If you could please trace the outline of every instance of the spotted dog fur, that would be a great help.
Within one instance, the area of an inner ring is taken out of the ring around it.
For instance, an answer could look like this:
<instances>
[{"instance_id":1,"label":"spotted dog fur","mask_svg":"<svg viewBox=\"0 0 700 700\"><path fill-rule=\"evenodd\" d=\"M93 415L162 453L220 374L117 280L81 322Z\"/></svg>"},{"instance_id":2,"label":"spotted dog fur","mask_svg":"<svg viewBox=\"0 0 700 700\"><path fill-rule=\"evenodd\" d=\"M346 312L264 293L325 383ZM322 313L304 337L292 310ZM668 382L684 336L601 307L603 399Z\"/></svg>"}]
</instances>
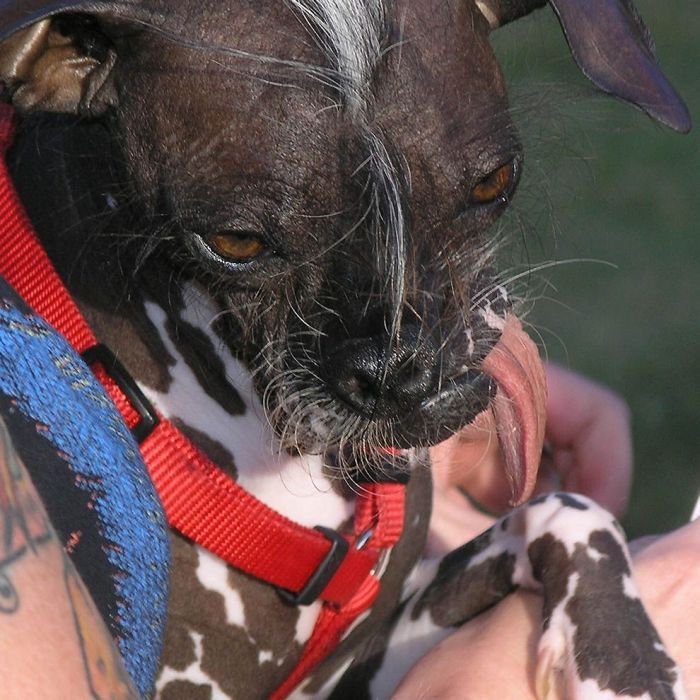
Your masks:
<instances>
[{"instance_id":1,"label":"spotted dog fur","mask_svg":"<svg viewBox=\"0 0 700 700\"><path fill-rule=\"evenodd\" d=\"M431 486L426 447L454 434L500 396L481 366L503 337L513 303L495 270L494 223L514 195L523 158L498 65L487 40L490 30L544 4L544 0L120 0L111 2L26 0L0 3L0 73L8 98L24 116L9 162L18 190L45 248L102 343L109 345L154 404L222 468L257 498L298 523L349 531L360 474L377 479L408 473L405 532L383 563L381 591L373 607L352 626L336 649L294 693L294 698L386 698L409 665L450 631L520 586L542 591L545 623L536 669L542 698L561 676L575 700L684 698L679 674L638 601L621 532L610 516L582 497L560 494L525 504L472 543L435 562L421 560L430 516ZM162 700L256 700L272 693L297 664L320 607L290 608L272 588L235 570L175 532L168 624L156 696ZM592 22L596 51L610 60L595 63L579 45L579 2L551 0L587 76L680 131L687 127L686 115L653 63L651 42L629 0L593 0L589 17L612 16L618 33ZM404 449L387 456L387 445Z\"/></svg>"},{"instance_id":2,"label":"spotted dog fur","mask_svg":"<svg viewBox=\"0 0 700 700\"><path fill-rule=\"evenodd\" d=\"M655 700L686 697L679 672L645 613L632 577L624 534L615 519L591 500L579 495L556 493L534 499L507 516L477 538L437 562L423 562L412 579L405 605L391 632L382 665L370 684L370 697L389 697L393 688L420 657L449 634L450 629L468 621L519 587L544 593L543 634L538 645L537 696L546 699L562 681L566 696L580 700L591 698L640 698Z\"/></svg>"}]
</instances>

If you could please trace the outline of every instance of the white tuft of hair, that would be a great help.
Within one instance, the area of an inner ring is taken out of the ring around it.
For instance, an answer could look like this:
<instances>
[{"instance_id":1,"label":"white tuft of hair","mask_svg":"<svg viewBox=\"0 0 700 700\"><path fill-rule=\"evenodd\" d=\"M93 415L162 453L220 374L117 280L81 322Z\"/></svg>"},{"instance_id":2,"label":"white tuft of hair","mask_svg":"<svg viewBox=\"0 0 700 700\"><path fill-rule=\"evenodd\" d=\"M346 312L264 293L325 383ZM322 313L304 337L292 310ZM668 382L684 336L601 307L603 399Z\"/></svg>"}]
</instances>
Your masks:
<instances>
[{"instance_id":1,"label":"white tuft of hair","mask_svg":"<svg viewBox=\"0 0 700 700\"><path fill-rule=\"evenodd\" d=\"M350 109L361 111L366 103L373 72L381 56L381 45L385 18L383 0L287 0L288 5L297 12L327 56L335 63L335 67L343 79L343 91Z\"/></svg>"}]
</instances>

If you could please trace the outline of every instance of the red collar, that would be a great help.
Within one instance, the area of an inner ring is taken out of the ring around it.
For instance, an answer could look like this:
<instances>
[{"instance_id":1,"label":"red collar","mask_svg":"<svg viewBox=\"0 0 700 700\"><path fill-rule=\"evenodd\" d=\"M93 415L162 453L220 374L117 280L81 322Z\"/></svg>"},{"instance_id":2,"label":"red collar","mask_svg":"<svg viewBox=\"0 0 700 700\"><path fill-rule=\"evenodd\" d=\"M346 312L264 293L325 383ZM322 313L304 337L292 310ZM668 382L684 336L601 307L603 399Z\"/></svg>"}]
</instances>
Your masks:
<instances>
[{"instance_id":1,"label":"red collar","mask_svg":"<svg viewBox=\"0 0 700 700\"><path fill-rule=\"evenodd\" d=\"M96 339L38 241L11 182L3 159L0 158L0 273L38 314L60 331L94 371L135 436L171 527L228 562L231 566L276 587L290 603L309 604L318 599L324 602L323 610L297 668L272 697L283 698L330 652L352 621L374 603L380 582L373 574L381 556L398 541L403 529L404 486L400 484L366 484L357 499L353 536L346 536L324 528L306 528L288 519L253 497L222 471L167 420L157 413L115 356ZM9 148L13 133L13 108L0 103L0 157Z\"/></svg>"}]
</instances>

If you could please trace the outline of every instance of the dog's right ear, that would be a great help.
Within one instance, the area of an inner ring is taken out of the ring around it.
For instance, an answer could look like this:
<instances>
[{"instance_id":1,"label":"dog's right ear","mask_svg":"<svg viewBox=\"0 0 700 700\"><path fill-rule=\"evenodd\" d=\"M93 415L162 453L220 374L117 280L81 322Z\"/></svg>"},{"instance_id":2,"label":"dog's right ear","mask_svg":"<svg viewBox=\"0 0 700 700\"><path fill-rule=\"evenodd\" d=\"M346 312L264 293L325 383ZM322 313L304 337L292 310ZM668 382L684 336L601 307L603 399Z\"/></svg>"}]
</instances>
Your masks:
<instances>
[{"instance_id":1,"label":"dog's right ear","mask_svg":"<svg viewBox=\"0 0 700 700\"><path fill-rule=\"evenodd\" d=\"M686 106L657 64L652 39L631 0L475 0L477 6L493 29L515 20L549 3L556 13L574 58L582 72L599 88L637 106L658 121L680 132L688 132L691 127L691 120Z\"/></svg>"},{"instance_id":2,"label":"dog's right ear","mask_svg":"<svg viewBox=\"0 0 700 700\"><path fill-rule=\"evenodd\" d=\"M116 60L116 54L112 43L103 29L102 23L130 21L144 15L144 21L152 17L142 0L114 0L108 3L97 0L0 0L0 80L5 85L0 98L11 101L20 111L43 110L94 115L102 113L116 99L111 79L111 72Z\"/></svg>"}]
</instances>

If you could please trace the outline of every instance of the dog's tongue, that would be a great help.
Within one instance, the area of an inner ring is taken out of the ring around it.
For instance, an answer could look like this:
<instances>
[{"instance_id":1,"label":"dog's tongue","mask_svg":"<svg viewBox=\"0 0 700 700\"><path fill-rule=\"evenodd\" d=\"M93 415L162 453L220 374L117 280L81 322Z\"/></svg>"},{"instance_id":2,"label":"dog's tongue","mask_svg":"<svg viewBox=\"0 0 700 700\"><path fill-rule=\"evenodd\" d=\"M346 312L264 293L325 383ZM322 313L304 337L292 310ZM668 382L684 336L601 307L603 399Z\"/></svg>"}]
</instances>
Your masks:
<instances>
[{"instance_id":1,"label":"dog's tongue","mask_svg":"<svg viewBox=\"0 0 700 700\"><path fill-rule=\"evenodd\" d=\"M482 369L496 381L498 389L492 405L501 450L504 458L506 475L511 487L512 504L517 505L528 499L534 488L544 440L547 390L544 370L536 345L525 332L516 316L508 315L501 338L482 363Z\"/></svg>"}]
</instances>

